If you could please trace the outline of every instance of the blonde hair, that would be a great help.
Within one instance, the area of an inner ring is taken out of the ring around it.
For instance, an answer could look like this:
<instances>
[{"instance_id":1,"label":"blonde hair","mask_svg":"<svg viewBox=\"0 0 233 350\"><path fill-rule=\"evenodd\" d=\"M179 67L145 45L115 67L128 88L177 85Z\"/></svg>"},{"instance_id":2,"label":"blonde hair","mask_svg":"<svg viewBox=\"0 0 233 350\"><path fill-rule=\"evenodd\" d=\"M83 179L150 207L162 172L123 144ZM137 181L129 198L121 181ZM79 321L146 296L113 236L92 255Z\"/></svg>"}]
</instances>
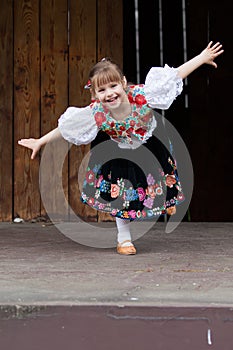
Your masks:
<instances>
[{"instance_id":1,"label":"blonde hair","mask_svg":"<svg viewBox=\"0 0 233 350\"><path fill-rule=\"evenodd\" d=\"M99 86L104 85L113 82L119 82L123 83L124 79L124 77L123 73L117 64L113 62L108 58L105 58L101 60L101 61L94 65L90 72L89 77L90 83L91 81L91 88L94 92Z\"/></svg>"}]
</instances>

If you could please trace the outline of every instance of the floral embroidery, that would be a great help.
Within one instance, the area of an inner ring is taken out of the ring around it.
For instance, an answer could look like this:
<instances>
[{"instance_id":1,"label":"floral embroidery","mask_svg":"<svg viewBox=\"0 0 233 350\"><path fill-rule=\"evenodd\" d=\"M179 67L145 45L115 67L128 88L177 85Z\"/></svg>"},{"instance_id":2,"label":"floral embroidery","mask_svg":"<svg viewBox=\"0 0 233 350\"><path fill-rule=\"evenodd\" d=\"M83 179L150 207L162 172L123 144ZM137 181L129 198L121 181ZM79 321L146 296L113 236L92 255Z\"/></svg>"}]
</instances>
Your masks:
<instances>
[{"instance_id":1,"label":"floral embroidery","mask_svg":"<svg viewBox=\"0 0 233 350\"><path fill-rule=\"evenodd\" d=\"M155 181L154 177L150 174L148 174L147 179L148 186L149 185L154 185Z\"/></svg>"},{"instance_id":2,"label":"floral embroidery","mask_svg":"<svg viewBox=\"0 0 233 350\"><path fill-rule=\"evenodd\" d=\"M134 200L138 199L138 195L137 190L131 188L125 191L126 193L126 200L130 201L134 201Z\"/></svg>"},{"instance_id":3,"label":"floral embroidery","mask_svg":"<svg viewBox=\"0 0 233 350\"><path fill-rule=\"evenodd\" d=\"M91 170L88 166L86 174L83 189L88 186L94 190L90 196L83 192L81 196L83 202L98 210L108 212L113 216L131 220L162 215L166 213L166 209L176 205L184 200L184 196L181 190L181 188L175 167L175 165L169 157L169 164L172 165L172 174L165 174L160 168L159 175L160 180L156 182L154 176L150 173L146 175L147 183L147 187L143 188L140 184L134 188L132 186L128 187L128 181L126 181L122 178L118 178L116 183L111 183L111 172L106 175L109 181L105 180L103 175L101 172L101 168L100 164L95 164ZM166 186L175 186L178 191L177 196L165 201L159 206L155 207L156 196L160 196L165 192L166 194ZM119 198L122 202L117 202L121 208L112 208L111 201L102 202L101 193L105 193L109 194L110 198ZM137 201L145 207L140 210L128 209L133 201Z\"/></svg>"},{"instance_id":4,"label":"floral embroidery","mask_svg":"<svg viewBox=\"0 0 233 350\"><path fill-rule=\"evenodd\" d=\"M156 195L162 195L163 194L163 190L162 187L158 186L155 191L156 193Z\"/></svg>"},{"instance_id":5,"label":"floral embroidery","mask_svg":"<svg viewBox=\"0 0 233 350\"><path fill-rule=\"evenodd\" d=\"M127 92L129 101L130 101L131 105L132 112L128 117L121 121L117 121L112 117L110 112L101 103L96 101L95 103L91 105L93 115L97 124L98 128L107 133L110 137L118 142L120 142L132 144L132 136L136 137L138 140L143 141L148 129L150 129L152 121L153 113L152 109L147 106L147 102L145 96L143 85L138 85L136 86L131 86Z\"/></svg>"},{"instance_id":6,"label":"floral embroidery","mask_svg":"<svg viewBox=\"0 0 233 350\"><path fill-rule=\"evenodd\" d=\"M105 192L106 193L110 191L111 184L109 184L111 183L105 180L102 180L100 184L100 188L99 186L101 192Z\"/></svg>"},{"instance_id":7,"label":"floral embroidery","mask_svg":"<svg viewBox=\"0 0 233 350\"><path fill-rule=\"evenodd\" d=\"M172 166L173 170L176 170L177 169L176 164L176 163L172 161L170 157L168 159L168 163Z\"/></svg>"},{"instance_id":8,"label":"floral embroidery","mask_svg":"<svg viewBox=\"0 0 233 350\"><path fill-rule=\"evenodd\" d=\"M114 216L116 216L117 212L117 209L112 209L111 214Z\"/></svg>"},{"instance_id":9,"label":"floral embroidery","mask_svg":"<svg viewBox=\"0 0 233 350\"><path fill-rule=\"evenodd\" d=\"M129 213L126 211L124 211L123 214L123 218L128 219L129 217Z\"/></svg>"},{"instance_id":10,"label":"floral embroidery","mask_svg":"<svg viewBox=\"0 0 233 350\"><path fill-rule=\"evenodd\" d=\"M153 206L154 201L152 197L151 199L150 197L146 199L145 199L143 203L145 207L150 208L150 210Z\"/></svg>"},{"instance_id":11,"label":"floral embroidery","mask_svg":"<svg viewBox=\"0 0 233 350\"><path fill-rule=\"evenodd\" d=\"M131 210L128 212L131 218L134 219L136 218L136 211L135 210Z\"/></svg>"},{"instance_id":12,"label":"floral embroidery","mask_svg":"<svg viewBox=\"0 0 233 350\"><path fill-rule=\"evenodd\" d=\"M106 115L102 112L96 112L95 115L95 120L98 127L99 127L103 124L102 123L106 121Z\"/></svg>"},{"instance_id":13,"label":"floral embroidery","mask_svg":"<svg viewBox=\"0 0 233 350\"><path fill-rule=\"evenodd\" d=\"M98 190L100 189L96 190L95 194L95 198L98 199L100 196L100 190Z\"/></svg>"},{"instance_id":14,"label":"floral embroidery","mask_svg":"<svg viewBox=\"0 0 233 350\"><path fill-rule=\"evenodd\" d=\"M111 197L113 198L117 198L119 195L120 190L119 186L115 184L111 184Z\"/></svg>"},{"instance_id":15,"label":"floral embroidery","mask_svg":"<svg viewBox=\"0 0 233 350\"><path fill-rule=\"evenodd\" d=\"M166 185L171 188L173 187L173 186L176 182L175 175L168 175L168 174L164 177L166 177Z\"/></svg>"},{"instance_id":16,"label":"floral embroidery","mask_svg":"<svg viewBox=\"0 0 233 350\"><path fill-rule=\"evenodd\" d=\"M95 187L99 188L101 183L103 179L103 175L101 175L96 179L95 180Z\"/></svg>"},{"instance_id":17,"label":"floral embroidery","mask_svg":"<svg viewBox=\"0 0 233 350\"><path fill-rule=\"evenodd\" d=\"M89 198L87 202L91 207L94 203L94 198Z\"/></svg>"},{"instance_id":18,"label":"floral embroidery","mask_svg":"<svg viewBox=\"0 0 233 350\"><path fill-rule=\"evenodd\" d=\"M122 196L123 195L124 197L124 191L125 183L123 179L117 179L117 183L119 187L119 195Z\"/></svg>"},{"instance_id":19,"label":"floral embroidery","mask_svg":"<svg viewBox=\"0 0 233 350\"><path fill-rule=\"evenodd\" d=\"M143 201L145 198L146 194L143 188L141 187L140 187L137 189L139 201Z\"/></svg>"},{"instance_id":20,"label":"floral embroidery","mask_svg":"<svg viewBox=\"0 0 233 350\"><path fill-rule=\"evenodd\" d=\"M141 211L142 217L144 217L145 219L146 215L146 211L144 210Z\"/></svg>"},{"instance_id":21,"label":"floral embroidery","mask_svg":"<svg viewBox=\"0 0 233 350\"><path fill-rule=\"evenodd\" d=\"M87 171L86 175L86 179L87 183L90 183L88 184L92 183L93 184L94 183L95 175L93 171L92 170L88 170L90 171Z\"/></svg>"},{"instance_id":22,"label":"floral embroidery","mask_svg":"<svg viewBox=\"0 0 233 350\"><path fill-rule=\"evenodd\" d=\"M153 199L156 197L155 186L149 185L151 186L148 186L146 190L146 194Z\"/></svg>"},{"instance_id":23,"label":"floral embroidery","mask_svg":"<svg viewBox=\"0 0 233 350\"><path fill-rule=\"evenodd\" d=\"M178 201L183 201L185 199L183 193L179 193L177 197Z\"/></svg>"}]
</instances>

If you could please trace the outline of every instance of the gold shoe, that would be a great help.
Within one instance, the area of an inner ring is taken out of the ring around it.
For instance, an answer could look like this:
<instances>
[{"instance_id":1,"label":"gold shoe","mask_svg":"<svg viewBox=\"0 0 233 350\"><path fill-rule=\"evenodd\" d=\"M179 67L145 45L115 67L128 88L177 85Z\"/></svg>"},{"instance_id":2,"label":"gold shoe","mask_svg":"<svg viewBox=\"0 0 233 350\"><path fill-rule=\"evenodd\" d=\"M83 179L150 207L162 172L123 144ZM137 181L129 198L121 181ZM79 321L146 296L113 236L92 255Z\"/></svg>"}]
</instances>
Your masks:
<instances>
[{"instance_id":1,"label":"gold shoe","mask_svg":"<svg viewBox=\"0 0 233 350\"><path fill-rule=\"evenodd\" d=\"M117 244L117 253L123 255L135 255L136 253L136 249L130 240L126 240L122 242ZM129 242L133 245L127 246L123 246L125 242L126 243Z\"/></svg>"},{"instance_id":2,"label":"gold shoe","mask_svg":"<svg viewBox=\"0 0 233 350\"><path fill-rule=\"evenodd\" d=\"M176 213L176 207L174 206L172 206L166 209L168 215L172 216L173 215Z\"/></svg>"}]
</instances>

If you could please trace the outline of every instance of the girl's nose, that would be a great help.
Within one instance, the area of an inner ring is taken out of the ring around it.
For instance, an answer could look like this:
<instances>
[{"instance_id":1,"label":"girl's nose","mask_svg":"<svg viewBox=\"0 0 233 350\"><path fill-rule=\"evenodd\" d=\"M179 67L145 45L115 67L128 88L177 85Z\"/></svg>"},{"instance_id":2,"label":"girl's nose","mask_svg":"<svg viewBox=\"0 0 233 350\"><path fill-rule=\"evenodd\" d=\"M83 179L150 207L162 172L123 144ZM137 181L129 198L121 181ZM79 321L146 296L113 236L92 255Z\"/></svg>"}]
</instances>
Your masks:
<instances>
[{"instance_id":1,"label":"girl's nose","mask_svg":"<svg viewBox=\"0 0 233 350\"><path fill-rule=\"evenodd\" d=\"M106 96L108 96L108 97L112 95L112 91L109 87L107 90L106 88Z\"/></svg>"}]
</instances>

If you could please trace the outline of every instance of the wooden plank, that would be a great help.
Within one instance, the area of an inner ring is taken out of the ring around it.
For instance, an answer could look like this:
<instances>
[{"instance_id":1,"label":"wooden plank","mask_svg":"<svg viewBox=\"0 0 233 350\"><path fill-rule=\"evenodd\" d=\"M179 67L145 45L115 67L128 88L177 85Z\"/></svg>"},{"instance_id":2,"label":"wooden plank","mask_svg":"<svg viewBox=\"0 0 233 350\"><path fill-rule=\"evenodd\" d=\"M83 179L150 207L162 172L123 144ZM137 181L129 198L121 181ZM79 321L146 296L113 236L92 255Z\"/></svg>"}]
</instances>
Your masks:
<instances>
[{"instance_id":1,"label":"wooden plank","mask_svg":"<svg viewBox=\"0 0 233 350\"><path fill-rule=\"evenodd\" d=\"M160 66L160 45L159 10L159 1L151 0L146 0L146 7L144 0L138 0L139 22L139 41L140 61L139 59L140 67L140 83L144 83L147 74L151 67L156 66Z\"/></svg>"},{"instance_id":2,"label":"wooden plank","mask_svg":"<svg viewBox=\"0 0 233 350\"><path fill-rule=\"evenodd\" d=\"M207 205L207 215L206 220L213 221L232 221L233 215L233 211L232 200L229 189L229 175L233 170L232 162L229 158L229 150L231 150L233 145L232 139L233 121L231 109L226 101L231 101L232 97L232 84L233 78L232 63L233 51L232 46L233 34L229 24L232 23L233 2L226 0L219 1L218 0L208 1L209 39L215 41L220 41L224 46L224 54L216 59L218 66L217 70L209 66L205 66L208 76L208 105L206 118L210 129L209 132L208 143L205 144L205 157L207 161L206 167L208 167L208 180L205 185L208 191L205 199L205 203L210 203L214 205ZM219 181L219 185L215 184Z\"/></svg>"},{"instance_id":3,"label":"wooden plank","mask_svg":"<svg viewBox=\"0 0 233 350\"><path fill-rule=\"evenodd\" d=\"M22 138L32 137L36 138L40 136L40 107L39 103L40 91L40 63L39 40L39 0L19 0L14 2L14 97L14 135L15 143L14 166L14 214L26 219L30 219L40 215L40 197L38 179L39 162L38 158L32 162L30 159L31 152L23 147L17 146L17 141Z\"/></svg>"},{"instance_id":4,"label":"wooden plank","mask_svg":"<svg viewBox=\"0 0 233 350\"><path fill-rule=\"evenodd\" d=\"M12 1L3 0L1 4L0 19L0 35L1 39L0 44L0 106L0 174L0 221L8 221L12 220L12 186L13 182L12 173L13 145L12 131L13 115L13 94L12 90L13 82L13 5Z\"/></svg>"},{"instance_id":5,"label":"wooden plank","mask_svg":"<svg viewBox=\"0 0 233 350\"><path fill-rule=\"evenodd\" d=\"M111 1L107 0L98 0L98 17L97 21L98 31L98 40L97 44L98 60L104 57L111 57L122 69L123 63L123 0L115 0Z\"/></svg>"},{"instance_id":6,"label":"wooden plank","mask_svg":"<svg viewBox=\"0 0 233 350\"><path fill-rule=\"evenodd\" d=\"M123 35L123 72L127 78L128 82L136 83L137 81L136 46L135 23L135 0L123 0L123 30L124 28Z\"/></svg>"},{"instance_id":7,"label":"wooden plank","mask_svg":"<svg viewBox=\"0 0 233 350\"><path fill-rule=\"evenodd\" d=\"M192 221L206 221L208 216L208 195L210 194L207 188L210 180L212 176L209 172L208 159L208 145L210 132L210 128L208 112L208 78L206 66L204 66L193 72L188 79L189 85L189 112L188 117L190 121L190 146L189 148L193 165L194 173L194 182L195 184L190 207ZM188 27L188 60L197 54L198 54L207 42L208 34L208 3L194 0L189 2L187 9ZM202 10L200 12L200 6Z\"/></svg>"},{"instance_id":8,"label":"wooden plank","mask_svg":"<svg viewBox=\"0 0 233 350\"><path fill-rule=\"evenodd\" d=\"M104 57L109 57L118 64L121 69L123 69L123 1L121 0L110 1L106 0L98 0L98 17L97 21L98 27L98 37L97 46L98 60ZM109 214L98 211L98 221L111 221L116 220Z\"/></svg>"},{"instance_id":9,"label":"wooden plank","mask_svg":"<svg viewBox=\"0 0 233 350\"><path fill-rule=\"evenodd\" d=\"M184 63L184 48L183 25L182 0L174 0L167 6L162 1L162 26L163 48L163 54L164 60L163 65L167 64L171 67L177 67ZM165 112L165 116L176 128L181 135L184 136L189 126L187 115L187 111L185 108L185 91L177 98L169 109Z\"/></svg>"},{"instance_id":10,"label":"wooden plank","mask_svg":"<svg viewBox=\"0 0 233 350\"><path fill-rule=\"evenodd\" d=\"M96 60L96 0L91 0L87 1L83 0L72 0L69 2L70 6L70 22L69 55L69 104L75 106L79 107L88 105L90 102L90 93L84 87L87 81L90 68L95 64ZM90 146L73 146L70 151L69 158L69 202L75 214L88 220L95 221L97 220L97 211L83 204L80 199L80 191L78 181L78 171L81 171L83 177L85 173L85 165L81 163L84 157L90 149ZM79 169L81 165L82 170Z\"/></svg>"},{"instance_id":11,"label":"wooden plank","mask_svg":"<svg viewBox=\"0 0 233 350\"><path fill-rule=\"evenodd\" d=\"M67 107L68 103L68 12L66 0L58 0L50 1L42 0L41 2L41 131L42 135L57 127L57 120ZM50 152L46 156L46 162L43 162L43 169L41 169L41 175L44 186L43 187L42 201L43 201L48 214L54 218L68 220L68 156L64 161L64 152L68 150L68 143L58 141L49 145ZM63 163L63 169L57 168ZM44 207L41 214L45 214Z\"/></svg>"}]
</instances>

